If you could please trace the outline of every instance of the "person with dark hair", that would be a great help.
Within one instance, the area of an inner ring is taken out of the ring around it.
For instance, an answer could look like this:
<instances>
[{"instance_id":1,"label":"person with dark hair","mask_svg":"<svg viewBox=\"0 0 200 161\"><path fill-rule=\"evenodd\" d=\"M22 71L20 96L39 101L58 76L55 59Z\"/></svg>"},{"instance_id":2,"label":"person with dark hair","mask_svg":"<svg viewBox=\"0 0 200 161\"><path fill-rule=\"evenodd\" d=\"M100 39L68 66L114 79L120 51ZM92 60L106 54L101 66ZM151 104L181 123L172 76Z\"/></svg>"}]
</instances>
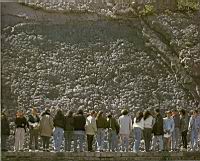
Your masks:
<instances>
[{"instance_id":1,"label":"person with dark hair","mask_svg":"<svg viewBox=\"0 0 200 161\"><path fill-rule=\"evenodd\" d=\"M49 152L49 145L50 139L52 135L54 126L53 123L53 119L50 114L50 110L49 109L45 109L45 110L41 115L41 119L39 123L39 133L42 139L43 147L43 151L45 151Z\"/></svg>"},{"instance_id":2,"label":"person with dark hair","mask_svg":"<svg viewBox=\"0 0 200 161\"><path fill-rule=\"evenodd\" d=\"M99 111L96 118L97 128L97 150L99 151L103 151L104 140L105 136L105 130L108 126L107 120L106 119L103 115L103 111Z\"/></svg>"},{"instance_id":3,"label":"person with dark hair","mask_svg":"<svg viewBox=\"0 0 200 161\"><path fill-rule=\"evenodd\" d=\"M121 114L122 114L119 118L119 123L120 129L119 134L121 138L122 141L121 150L124 151L128 152L129 148L129 139L130 133L132 129L132 122L131 118L128 114L128 112L125 108L124 110L122 110Z\"/></svg>"},{"instance_id":4,"label":"person with dark hair","mask_svg":"<svg viewBox=\"0 0 200 161\"><path fill-rule=\"evenodd\" d=\"M8 151L7 146L7 141L10 134L10 127L9 123L10 124L5 112L4 110L1 114L1 150L4 151Z\"/></svg>"},{"instance_id":5,"label":"person with dark hair","mask_svg":"<svg viewBox=\"0 0 200 161\"><path fill-rule=\"evenodd\" d=\"M78 109L78 111L74 116L74 151L77 152L78 142L79 139L79 144L80 152L83 152L83 145L85 138L85 129L86 119L84 115L83 116L83 111L82 109Z\"/></svg>"},{"instance_id":6,"label":"person with dark hair","mask_svg":"<svg viewBox=\"0 0 200 161\"><path fill-rule=\"evenodd\" d=\"M191 131L191 151L196 151L198 146L198 133L200 126L199 128L198 121L198 112L197 110L193 110L192 114L190 118L189 123L188 130Z\"/></svg>"},{"instance_id":7,"label":"person with dark hair","mask_svg":"<svg viewBox=\"0 0 200 161\"><path fill-rule=\"evenodd\" d=\"M135 139L133 148L133 152L138 152L139 150L141 140L142 136L142 131L144 128L144 122L143 113L140 111L139 110L136 114L136 118L135 116L133 125L134 135L134 139Z\"/></svg>"},{"instance_id":8,"label":"person with dark hair","mask_svg":"<svg viewBox=\"0 0 200 161\"><path fill-rule=\"evenodd\" d=\"M164 144L165 142L164 146L165 145L164 149L167 151L170 151L172 138L172 134L174 130L175 125L174 120L171 116L172 116L172 112L170 111L166 111L165 114L166 112L166 117L163 119L164 123L163 121L164 125L163 124L164 132Z\"/></svg>"},{"instance_id":9,"label":"person with dark hair","mask_svg":"<svg viewBox=\"0 0 200 161\"><path fill-rule=\"evenodd\" d=\"M30 136L29 149L32 150L38 150L38 144L39 128L39 123L40 119L38 114L37 113L37 109L34 107L33 106L31 114L28 116L29 130ZM34 149L32 146L33 140L34 142Z\"/></svg>"},{"instance_id":10,"label":"person with dark hair","mask_svg":"<svg viewBox=\"0 0 200 161\"><path fill-rule=\"evenodd\" d=\"M112 151L113 152L118 150L117 143L117 136L119 132L119 128L120 128L118 123L116 119L112 116L112 113L110 113L107 115L108 131L108 145L109 151Z\"/></svg>"},{"instance_id":11,"label":"person with dark hair","mask_svg":"<svg viewBox=\"0 0 200 161\"><path fill-rule=\"evenodd\" d=\"M155 112L155 121L153 127L153 137L152 141L153 149L151 150L155 151L156 149L156 145L158 141L159 143L159 151L163 151L163 137L164 133L163 124L163 119L159 109L156 109Z\"/></svg>"},{"instance_id":12,"label":"person with dark hair","mask_svg":"<svg viewBox=\"0 0 200 161\"><path fill-rule=\"evenodd\" d=\"M61 145L63 140L64 132L65 118L63 113L61 109L57 109L57 112L55 116L53 121L54 123L54 129L53 133L54 141L54 148L56 152L59 152L60 150Z\"/></svg>"},{"instance_id":13,"label":"person with dark hair","mask_svg":"<svg viewBox=\"0 0 200 161\"><path fill-rule=\"evenodd\" d=\"M65 145L65 151L71 151L71 144L73 139L74 131L74 120L73 113L70 109L65 117L65 124L64 129Z\"/></svg>"},{"instance_id":14,"label":"person with dark hair","mask_svg":"<svg viewBox=\"0 0 200 161\"><path fill-rule=\"evenodd\" d=\"M186 117L186 113L184 109L181 109L179 113L180 113L180 129L182 140L183 145L183 149L181 150L186 151L187 151L187 139L188 125L188 118Z\"/></svg>"},{"instance_id":15,"label":"person with dark hair","mask_svg":"<svg viewBox=\"0 0 200 161\"><path fill-rule=\"evenodd\" d=\"M95 135L97 131L97 127L95 117L96 113L95 111L91 111L90 115L86 118L86 122L85 129L86 129L87 139L88 151L91 152L93 151L92 146L93 140Z\"/></svg>"},{"instance_id":16,"label":"person with dark hair","mask_svg":"<svg viewBox=\"0 0 200 161\"><path fill-rule=\"evenodd\" d=\"M17 111L16 115L15 124L16 128L15 133L15 140L14 151L22 151L25 149L23 149L25 138L25 133L28 126L28 123L24 115L24 112L22 110L18 110L20 111Z\"/></svg>"},{"instance_id":17,"label":"person with dark hair","mask_svg":"<svg viewBox=\"0 0 200 161\"><path fill-rule=\"evenodd\" d=\"M149 152L151 144L152 139L152 135L153 121L154 119L149 110L145 110L144 113L144 117L143 115L144 121L144 127L143 134L145 146L145 151L148 152Z\"/></svg>"},{"instance_id":18,"label":"person with dark hair","mask_svg":"<svg viewBox=\"0 0 200 161\"><path fill-rule=\"evenodd\" d=\"M173 117L175 127L173 132L172 135L172 149L173 151L177 151L179 147L179 144L180 140L179 142L180 134L180 116L177 109L173 109L172 112L172 119Z\"/></svg>"}]
</instances>

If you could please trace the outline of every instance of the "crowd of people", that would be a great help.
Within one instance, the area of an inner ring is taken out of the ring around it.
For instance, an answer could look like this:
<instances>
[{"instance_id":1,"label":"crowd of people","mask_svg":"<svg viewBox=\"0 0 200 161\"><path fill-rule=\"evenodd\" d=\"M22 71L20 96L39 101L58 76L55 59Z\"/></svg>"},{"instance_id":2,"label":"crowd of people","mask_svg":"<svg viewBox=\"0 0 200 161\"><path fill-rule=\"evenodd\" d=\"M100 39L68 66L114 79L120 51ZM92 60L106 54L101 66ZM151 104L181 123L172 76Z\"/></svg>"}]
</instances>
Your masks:
<instances>
[{"instance_id":1,"label":"crowd of people","mask_svg":"<svg viewBox=\"0 0 200 161\"><path fill-rule=\"evenodd\" d=\"M53 152L69 151L80 152L86 151L93 152L103 152L107 151L118 152L116 151L125 152L132 151L136 153L140 151L144 152L157 151L166 151L170 152L175 151L199 151L200 131L200 111L194 110L188 112L183 109L174 109L170 111L164 111L165 118L159 108L152 110L137 111L137 112L133 118L127 109L122 110L120 116L118 117L110 112L106 113L102 111L97 112L93 110L88 113L84 113L83 109L79 108L76 113L70 110L66 113L60 108L57 109L55 115L47 107L40 115L37 111L37 108L33 107L31 112L28 116L24 115L24 111L17 111L15 121L15 134L14 151L24 151L24 147L25 133L28 133L29 147L29 151L37 151L41 150L49 152L51 148ZM7 139L10 133L9 122L4 111L1 115L1 135L2 151L7 151ZM42 143L42 147L39 147L38 140L41 136ZM50 147L50 142L51 136L53 139L53 147Z\"/></svg>"}]
</instances>

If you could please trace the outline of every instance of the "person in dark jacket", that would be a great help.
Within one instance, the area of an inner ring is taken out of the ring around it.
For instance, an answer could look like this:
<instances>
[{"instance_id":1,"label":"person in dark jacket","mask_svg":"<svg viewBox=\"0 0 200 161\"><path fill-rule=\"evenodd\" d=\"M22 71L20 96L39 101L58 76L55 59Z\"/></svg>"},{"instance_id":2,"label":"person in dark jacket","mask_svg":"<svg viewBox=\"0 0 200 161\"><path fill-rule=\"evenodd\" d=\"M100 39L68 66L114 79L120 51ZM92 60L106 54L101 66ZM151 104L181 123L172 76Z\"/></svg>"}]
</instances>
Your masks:
<instances>
[{"instance_id":1,"label":"person in dark jacket","mask_svg":"<svg viewBox=\"0 0 200 161\"><path fill-rule=\"evenodd\" d=\"M79 139L79 144L80 152L84 151L83 150L83 145L85 138L85 129L86 119L84 115L83 114L83 110L81 109L79 109L77 113L74 116L74 151L77 152L78 141Z\"/></svg>"},{"instance_id":2,"label":"person in dark jacket","mask_svg":"<svg viewBox=\"0 0 200 161\"><path fill-rule=\"evenodd\" d=\"M29 130L30 136L29 149L32 150L38 150L38 144L39 128L39 123L40 119L38 113L37 115L37 110L34 106L32 109L31 115L28 116ZM34 142L34 149L32 146L33 140Z\"/></svg>"},{"instance_id":3,"label":"person in dark jacket","mask_svg":"<svg viewBox=\"0 0 200 161\"><path fill-rule=\"evenodd\" d=\"M8 119L4 110L1 114L1 150L4 151L8 151L7 146L7 140L10 134L9 120Z\"/></svg>"},{"instance_id":4,"label":"person in dark jacket","mask_svg":"<svg viewBox=\"0 0 200 161\"><path fill-rule=\"evenodd\" d=\"M103 111L99 111L96 118L97 130L97 150L99 151L103 151L103 148L105 136L105 131L108 126L108 123L106 119L103 115Z\"/></svg>"},{"instance_id":5,"label":"person in dark jacket","mask_svg":"<svg viewBox=\"0 0 200 161\"><path fill-rule=\"evenodd\" d=\"M65 145L65 151L71 151L71 143L73 139L74 131L74 120L73 113L70 109L65 117L65 124L64 129Z\"/></svg>"},{"instance_id":6,"label":"person in dark jacket","mask_svg":"<svg viewBox=\"0 0 200 161\"><path fill-rule=\"evenodd\" d=\"M57 152L61 151L60 150L61 145L63 140L64 133L65 117L61 109L59 109L61 108L57 109L57 112L53 121L54 123L53 138L54 136L54 150Z\"/></svg>"},{"instance_id":7,"label":"person in dark jacket","mask_svg":"<svg viewBox=\"0 0 200 161\"><path fill-rule=\"evenodd\" d=\"M26 128L28 127L28 123L25 117L24 116L23 110L22 112L21 110L17 112L15 122L16 129L15 132L15 140L14 151L23 151L23 148L25 137Z\"/></svg>"},{"instance_id":8,"label":"person in dark jacket","mask_svg":"<svg viewBox=\"0 0 200 161\"><path fill-rule=\"evenodd\" d=\"M155 117L155 121L153 127L153 141L152 139L153 143L152 142L153 146L153 150L155 151L157 141L158 143L159 141L159 151L163 151L163 137L164 133L163 122L163 118L161 114L160 115L160 111L161 110L157 109L155 111L156 116Z\"/></svg>"},{"instance_id":9,"label":"person in dark jacket","mask_svg":"<svg viewBox=\"0 0 200 161\"><path fill-rule=\"evenodd\" d=\"M112 113L109 113L107 117L108 127L108 141L109 151L118 151L118 147L117 146L118 140L117 136L119 133L120 126L119 125L117 121L112 115Z\"/></svg>"}]
</instances>

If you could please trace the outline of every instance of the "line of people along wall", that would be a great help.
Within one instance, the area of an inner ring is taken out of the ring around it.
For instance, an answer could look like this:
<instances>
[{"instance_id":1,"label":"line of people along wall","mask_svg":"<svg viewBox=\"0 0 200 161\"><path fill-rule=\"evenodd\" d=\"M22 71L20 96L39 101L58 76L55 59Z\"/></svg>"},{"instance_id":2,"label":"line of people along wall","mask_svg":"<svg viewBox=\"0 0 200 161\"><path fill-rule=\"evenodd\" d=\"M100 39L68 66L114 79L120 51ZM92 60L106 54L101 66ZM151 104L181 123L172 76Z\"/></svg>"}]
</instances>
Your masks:
<instances>
[{"instance_id":1,"label":"line of people along wall","mask_svg":"<svg viewBox=\"0 0 200 161\"><path fill-rule=\"evenodd\" d=\"M37 113L37 108L33 107L30 115L26 116L22 110L17 111L15 121L15 132L14 151L24 151L25 134L28 133L29 147L29 151L38 151L40 150L50 152L70 151L79 152L87 151L91 152L95 151L99 152L108 151L116 152L118 151L125 152L132 151L136 153L140 151L146 152L155 151L196 151L200 150L200 112L197 110L190 111L189 113L182 109L174 109L171 111L165 111L165 116L164 118L159 109L156 109L152 111L146 110L137 112L133 120L129 114L129 110L125 109L121 111L121 116L118 118L110 112L106 114L102 111L96 112L94 110L85 115L83 110L79 109L75 112L69 110L65 115L62 109L58 108L54 117L51 114L50 110L47 108L40 114ZM8 151L7 142L10 133L9 122L4 111L1 115L1 126L2 136L1 134L2 151ZM42 144L40 148L38 142L39 138L41 138ZM52 139L53 144L50 144Z\"/></svg>"}]
</instances>

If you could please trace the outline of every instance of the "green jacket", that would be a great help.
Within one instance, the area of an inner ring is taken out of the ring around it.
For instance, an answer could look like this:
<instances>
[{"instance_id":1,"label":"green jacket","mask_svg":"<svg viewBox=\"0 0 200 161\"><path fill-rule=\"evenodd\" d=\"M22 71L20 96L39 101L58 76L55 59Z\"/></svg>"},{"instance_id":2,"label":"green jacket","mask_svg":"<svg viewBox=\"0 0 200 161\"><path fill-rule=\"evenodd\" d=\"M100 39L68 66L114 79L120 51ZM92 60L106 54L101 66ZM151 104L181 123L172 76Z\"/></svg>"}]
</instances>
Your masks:
<instances>
[{"instance_id":1,"label":"green jacket","mask_svg":"<svg viewBox=\"0 0 200 161\"><path fill-rule=\"evenodd\" d=\"M119 133L119 129L120 129L119 125L115 118L111 118L113 117L107 119L108 124L108 128L113 130L116 131L117 135Z\"/></svg>"},{"instance_id":2,"label":"green jacket","mask_svg":"<svg viewBox=\"0 0 200 161\"><path fill-rule=\"evenodd\" d=\"M101 116L96 119L97 127L98 128L102 128L106 129L108 127L108 123L106 119L107 118L105 118Z\"/></svg>"}]
</instances>

